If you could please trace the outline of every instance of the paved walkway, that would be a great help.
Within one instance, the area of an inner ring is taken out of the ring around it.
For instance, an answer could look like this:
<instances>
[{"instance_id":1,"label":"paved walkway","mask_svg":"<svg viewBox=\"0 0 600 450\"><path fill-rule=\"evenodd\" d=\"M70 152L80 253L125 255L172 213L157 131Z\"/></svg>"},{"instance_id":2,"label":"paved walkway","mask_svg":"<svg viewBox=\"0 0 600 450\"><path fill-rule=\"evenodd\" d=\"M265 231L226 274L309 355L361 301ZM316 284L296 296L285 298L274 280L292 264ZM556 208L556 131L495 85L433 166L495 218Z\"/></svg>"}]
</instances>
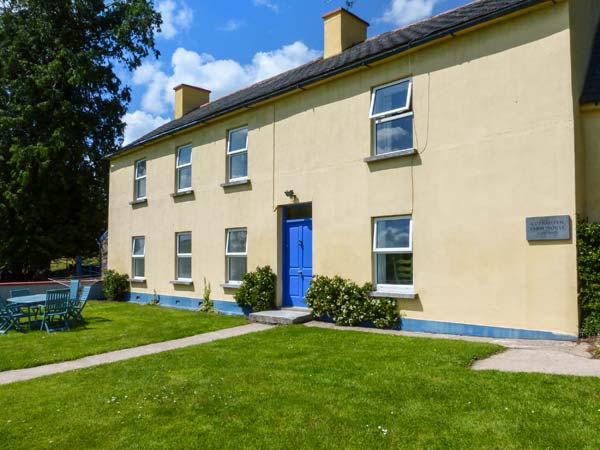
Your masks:
<instances>
[{"instance_id":1,"label":"paved walkway","mask_svg":"<svg viewBox=\"0 0 600 450\"><path fill-rule=\"evenodd\" d=\"M331 323L317 322L310 322L304 326L333 329L344 331L355 331L412 337L423 337L436 339L459 340L473 342L482 342L500 345L506 347L506 351L481 361L476 361L473 366L473 370L495 370L507 372L521 372L600 377L600 359L593 359L590 352L590 344L564 341L524 340L500 339L466 336L421 333L396 330L383 330L370 328L352 327L338 327Z\"/></svg>"},{"instance_id":2,"label":"paved walkway","mask_svg":"<svg viewBox=\"0 0 600 450\"><path fill-rule=\"evenodd\" d=\"M247 325L215 331L184 338L127 349L89 356L76 360L30 368L0 372L0 385L13 383L84 368L92 367L172 350L206 343L266 330L273 327L268 325L254 323Z\"/></svg>"}]
</instances>

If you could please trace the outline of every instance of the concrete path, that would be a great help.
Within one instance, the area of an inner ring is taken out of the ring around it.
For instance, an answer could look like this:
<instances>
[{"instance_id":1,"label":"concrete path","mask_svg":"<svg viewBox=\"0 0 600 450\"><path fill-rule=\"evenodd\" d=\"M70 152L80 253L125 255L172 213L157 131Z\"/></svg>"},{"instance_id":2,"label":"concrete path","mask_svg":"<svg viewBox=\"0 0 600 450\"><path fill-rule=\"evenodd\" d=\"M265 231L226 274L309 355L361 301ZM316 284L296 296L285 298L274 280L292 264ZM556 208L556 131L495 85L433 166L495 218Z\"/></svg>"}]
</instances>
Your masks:
<instances>
[{"instance_id":1,"label":"concrete path","mask_svg":"<svg viewBox=\"0 0 600 450\"><path fill-rule=\"evenodd\" d=\"M331 323L317 322L310 322L304 326L333 329L344 331L355 331L412 337L423 337L428 338L490 343L507 347L506 351L481 361L476 361L473 366L473 370L495 370L509 372L543 373L550 374L600 377L600 359L593 359L590 352L590 344L564 341L523 340L500 339L466 336L421 333L396 330L385 330L356 327L338 327Z\"/></svg>"},{"instance_id":2,"label":"concrete path","mask_svg":"<svg viewBox=\"0 0 600 450\"><path fill-rule=\"evenodd\" d=\"M80 359L30 368L0 372L0 385L8 384L79 369L92 367L158 353L206 343L270 329L272 326L254 323L252 324L210 332L189 337L157 343L85 357Z\"/></svg>"}]
</instances>

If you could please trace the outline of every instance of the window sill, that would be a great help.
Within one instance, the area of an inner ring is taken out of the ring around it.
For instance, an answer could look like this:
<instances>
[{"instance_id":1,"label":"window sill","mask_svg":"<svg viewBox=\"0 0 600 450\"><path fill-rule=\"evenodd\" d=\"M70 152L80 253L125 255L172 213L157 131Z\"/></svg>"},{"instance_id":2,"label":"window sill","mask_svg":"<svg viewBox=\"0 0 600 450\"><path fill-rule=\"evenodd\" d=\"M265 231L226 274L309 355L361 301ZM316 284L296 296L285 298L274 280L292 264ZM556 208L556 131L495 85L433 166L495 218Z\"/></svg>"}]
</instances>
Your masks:
<instances>
[{"instance_id":1,"label":"window sill","mask_svg":"<svg viewBox=\"0 0 600 450\"><path fill-rule=\"evenodd\" d=\"M248 178L246 179L233 181L225 182L227 183L222 183L220 186L225 189L229 187L231 187L247 185L251 184L251 180Z\"/></svg>"},{"instance_id":2,"label":"window sill","mask_svg":"<svg viewBox=\"0 0 600 450\"><path fill-rule=\"evenodd\" d=\"M418 295L414 292L392 292L378 291L374 291L369 293L369 297L382 298L387 298L408 299L415 299Z\"/></svg>"},{"instance_id":3,"label":"window sill","mask_svg":"<svg viewBox=\"0 0 600 450\"><path fill-rule=\"evenodd\" d=\"M144 206L148 204L148 200L146 199L138 199L140 200L136 200L129 202L130 207L131 206L139 206L144 205Z\"/></svg>"},{"instance_id":4,"label":"window sill","mask_svg":"<svg viewBox=\"0 0 600 450\"><path fill-rule=\"evenodd\" d=\"M189 286L193 285L193 280L173 280L169 283L175 286Z\"/></svg>"},{"instance_id":5,"label":"window sill","mask_svg":"<svg viewBox=\"0 0 600 450\"><path fill-rule=\"evenodd\" d=\"M377 162L386 160L391 159L417 154L417 150L413 148L412 149L408 149L397 151L387 153L379 155L369 156L371 157L364 158L364 162L369 163Z\"/></svg>"},{"instance_id":6,"label":"window sill","mask_svg":"<svg viewBox=\"0 0 600 450\"><path fill-rule=\"evenodd\" d=\"M186 190L188 191L184 191L173 193L171 195L172 198L178 198L193 195L195 191L191 190Z\"/></svg>"},{"instance_id":7,"label":"window sill","mask_svg":"<svg viewBox=\"0 0 600 450\"><path fill-rule=\"evenodd\" d=\"M238 289L243 285L240 283L224 283L219 285L223 288L226 289Z\"/></svg>"},{"instance_id":8,"label":"window sill","mask_svg":"<svg viewBox=\"0 0 600 450\"><path fill-rule=\"evenodd\" d=\"M131 278L128 280L132 283L144 283L146 282L146 278L144 277L134 277L136 278Z\"/></svg>"}]
</instances>

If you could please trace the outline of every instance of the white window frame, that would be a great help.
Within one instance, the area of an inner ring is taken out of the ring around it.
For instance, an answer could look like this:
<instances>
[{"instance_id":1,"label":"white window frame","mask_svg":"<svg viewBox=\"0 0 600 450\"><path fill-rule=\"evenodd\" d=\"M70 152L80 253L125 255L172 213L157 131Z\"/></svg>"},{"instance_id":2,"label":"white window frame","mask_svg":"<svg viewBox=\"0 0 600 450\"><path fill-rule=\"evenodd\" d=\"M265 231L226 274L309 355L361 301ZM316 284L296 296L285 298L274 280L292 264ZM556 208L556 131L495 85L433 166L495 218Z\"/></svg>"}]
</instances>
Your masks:
<instances>
[{"instance_id":1,"label":"white window frame","mask_svg":"<svg viewBox=\"0 0 600 450\"><path fill-rule=\"evenodd\" d=\"M145 259L145 236L133 236L132 239L132 280L143 281L145 280L145 263L144 266L144 276L137 276L135 272L135 260L140 259ZM140 239L144 240L143 250L141 255L135 255L135 242Z\"/></svg>"},{"instance_id":2,"label":"white window frame","mask_svg":"<svg viewBox=\"0 0 600 450\"><path fill-rule=\"evenodd\" d=\"M176 189L177 193L188 192L192 190L192 174L190 174L190 186L185 188L181 188L179 184L180 180L179 173L181 169L192 166L193 154L192 144L187 144L177 148L176 161ZM181 150L190 147L190 159L189 163L183 164L179 164L180 152Z\"/></svg>"},{"instance_id":3,"label":"white window frame","mask_svg":"<svg viewBox=\"0 0 600 450\"><path fill-rule=\"evenodd\" d=\"M247 264L248 248L248 233L247 228L232 228L226 230L226 246L225 250L227 271L227 283L241 285L243 281L239 280L231 280L230 275L230 265L231 257L245 257ZM246 231L246 241L245 252L229 252L229 245L230 233L237 231Z\"/></svg>"},{"instance_id":4,"label":"white window frame","mask_svg":"<svg viewBox=\"0 0 600 450\"><path fill-rule=\"evenodd\" d=\"M413 262L413 272L412 276L413 282L411 285L391 284L377 284L377 254L413 254L413 221L412 216L408 215L400 216L378 217L374 219L373 232L373 249L374 259L373 257L374 280L376 284L376 292L383 292L405 294L414 294L414 259ZM377 249L377 227L380 222L399 219L406 219L410 220L409 225L409 245L406 247Z\"/></svg>"},{"instance_id":5,"label":"white window frame","mask_svg":"<svg viewBox=\"0 0 600 450\"><path fill-rule=\"evenodd\" d=\"M410 110L412 105L412 89L413 85L412 76L404 79L388 83L374 88L372 94L370 111L369 118L374 119L392 115L397 115L406 112ZM404 107L399 108L383 112L384 113L372 114L375 106L375 101L377 92L388 87L398 84L406 83L408 81L409 85L407 95L407 101Z\"/></svg>"},{"instance_id":6,"label":"white window frame","mask_svg":"<svg viewBox=\"0 0 600 450\"><path fill-rule=\"evenodd\" d=\"M227 154L227 177L229 182L242 181L248 179L248 164L246 170L246 176L233 178L231 177L232 163L231 165L232 156L237 155L244 153L248 154L249 129L247 125L245 126L239 127L228 131ZM246 138L246 146L242 149L231 151L231 141L232 143L231 135L235 132L247 129Z\"/></svg>"},{"instance_id":7,"label":"white window frame","mask_svg":"<svg viewBox=\"0 0 600 450\"><path fill-rule=\"evenodd\" d=\"M374 120L373 131L373 155L385 155L386 153L377 153L377 134L376 130L378 124L383 123L410 116L414 116L414 111L411 111L393 116L386 117ZM401 149L394 150L393 152L399 152L406 150L410 150L410 149L414 148L414 136L413 138L413 147L409 147ZM392 152L388 152L388 153L392 153Z\"/></svg>"},{"instance_id":8,"label":"white window frame","mask_svg":"<svg viewBox=\"0 0 600 450\"><path fill-rule=\"evenodd\" d=\"M147 198L147 187L148 189L147 182L147 160L144 158L135 162L134 186L135 192L135 198L137 201L146 200ZM146 189L145 190L146 194L143 196L139 196L138 181L142 180L146 180L145 185ZM139 176L138 171L138 166L141 162L145 162L146 170L144 176Z\"/></svg>"},{"instance_id":9,"label":"white window frame","mask_svg":"<svg viewBox=\"0 0 600 450\"><path fill-rule=\"evenodd\" d=\"M192 232L177 232L176 235L176 281L192 282L191 273L190 274L190 278L184 278L179 276L179 272L180 258L190 258L190 272L191 270L193 261L192 260L192 253L180 253L179 248L179 237L183 235L190 234L190 239L193 244Z\"/></svg>"}]
</instances>

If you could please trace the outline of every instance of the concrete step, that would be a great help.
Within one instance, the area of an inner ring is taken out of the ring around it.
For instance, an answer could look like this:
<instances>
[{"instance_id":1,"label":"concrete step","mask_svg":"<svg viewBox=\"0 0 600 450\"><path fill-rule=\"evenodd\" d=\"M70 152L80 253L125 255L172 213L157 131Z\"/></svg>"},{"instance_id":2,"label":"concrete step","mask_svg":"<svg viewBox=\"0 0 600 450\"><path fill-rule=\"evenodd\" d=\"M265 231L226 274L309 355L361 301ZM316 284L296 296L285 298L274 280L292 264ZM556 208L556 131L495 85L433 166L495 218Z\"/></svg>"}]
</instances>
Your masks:
<instances>
[{"instance_id":1,"label":"concrete step","mask_svg":"<svg viewBox=\"0 0 600 450\"><path fill-rule=\"evenodd\" d=\"M308 309L283 309L279 310L267 311L251 313L249 316L250 322L276 325L285 325L305 323L313 320L313 317Z\"/></svg>"}]
</instances>

